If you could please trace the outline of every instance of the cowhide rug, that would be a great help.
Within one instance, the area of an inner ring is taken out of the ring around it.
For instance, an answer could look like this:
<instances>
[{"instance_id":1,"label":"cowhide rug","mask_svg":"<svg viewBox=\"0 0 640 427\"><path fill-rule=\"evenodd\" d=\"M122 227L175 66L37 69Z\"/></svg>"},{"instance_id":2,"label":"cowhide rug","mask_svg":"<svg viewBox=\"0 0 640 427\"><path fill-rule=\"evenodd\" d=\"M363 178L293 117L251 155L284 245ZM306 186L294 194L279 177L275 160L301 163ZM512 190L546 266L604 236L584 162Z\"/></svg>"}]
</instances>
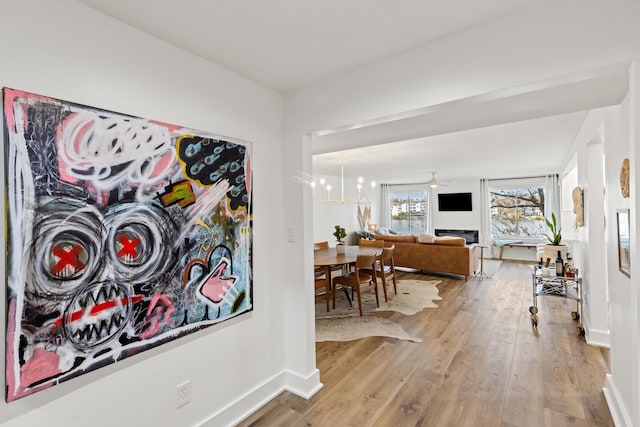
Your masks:
<instances>
[{"instance_id":1,"label":"cowhide rug","mask_svg":"<svg viewBox=\"0 0 640 427\"><path fill-rule=\"evenodd\" d=\"M380 316L376 313L383 311L393 311L408 315L412 315L426 308L434 308L438 306L432 301L440 299L437 287L438 281L406 280L398 280L397 285L398 294L393 294L393 286L388 283L388 302L386 302L380 285L379 289L380 307L376 307L375 294L371 291L363 294L363 317L359 316L357 300L353 301L353 306L349 305L345 292L341 289L337 289L336 300L336 309L331 309L327 314L325 302L322 296L316 297L316 341L348 341L371 336L384 336L418 342L423 341L406 333L398 323ZM348 288L349 296L351 292Z\"/></svg>"}]
</instances>

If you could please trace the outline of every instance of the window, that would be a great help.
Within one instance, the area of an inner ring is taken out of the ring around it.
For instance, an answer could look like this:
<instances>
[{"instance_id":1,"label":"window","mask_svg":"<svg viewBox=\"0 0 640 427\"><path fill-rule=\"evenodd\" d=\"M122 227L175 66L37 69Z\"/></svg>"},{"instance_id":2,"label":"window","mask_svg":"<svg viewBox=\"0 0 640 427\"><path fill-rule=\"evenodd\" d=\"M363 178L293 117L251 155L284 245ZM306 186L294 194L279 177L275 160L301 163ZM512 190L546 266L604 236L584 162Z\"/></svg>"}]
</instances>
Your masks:
<instances>
[{"instance_id":1,"label":"window","mask_svg":"<svg viewBox=\"0 0 640 427\"><path fill-rule=\"evenodd\" d=\"M510 188L490 188L490 202L492 237L496 238L515 237L522 237L543 238L546 231L546 226L544 214L545 194L543 186L534 186L530 187Z\"/></svg>"},{"instance_id":2,"label":"window","mask_svg":"<svg viewBox=\"0 0 640 427\"><path fill-rule=\"evenodd\" d=\"M406 234L420 234L425 233L427 226L428 204L427 193L420 191L410 192L389 192L390 223L389 228L399 233Z\"/></svg>"}]
</instances>

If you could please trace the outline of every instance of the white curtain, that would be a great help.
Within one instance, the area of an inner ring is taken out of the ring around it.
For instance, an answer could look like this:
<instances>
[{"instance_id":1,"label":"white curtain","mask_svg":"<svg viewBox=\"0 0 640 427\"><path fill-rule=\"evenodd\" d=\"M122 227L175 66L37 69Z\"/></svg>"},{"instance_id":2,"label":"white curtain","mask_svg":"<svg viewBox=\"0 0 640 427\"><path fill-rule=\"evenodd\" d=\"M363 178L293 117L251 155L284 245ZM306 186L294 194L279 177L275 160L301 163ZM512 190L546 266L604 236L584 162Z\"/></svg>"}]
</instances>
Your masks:
<instances>
[{"instance_id":1,"label":"white curtain","mask_svg":"<svg viewBox=\"0 0 640 427\"><path fill-rule=\"evenodd\" d=\"M380 205L379 219L379 223L378 227L382 227L389 228L390 222L390 217L389 194L389 184L380 184L380 200L379 207Z\"/></svg>"},{"instance_id":2,"label":"white curtain","mask_svg":"<svg viewBox=\"0 0 640 427\"><path fill-rule=\"evenodd\" d=\"M560 187L559 176L556 174L546 176L545 187L544 191L545 197L545 205L544 212L545 218L550 219L552 214L554 212L559 225L560 223Z\"/></svg>"},{"instance_id":3,"label":"white curtain","mask_svg":"<svg viewBox=\"0 0 640 427\"><path fill-rule=\"evenodd\" d=\"M435 210L435 188L432 188L427 185L427 200L428 206L427 208L428 212L427 219L425 227L425 232L429 234L434 234L433 223L433 218Z\"/></svg>"},{"instance_id":4,"label":"white curtain","mask_svg":"<svg viewBox=\"0 0 640 427\"><path fill-rule=\"evenodd\" d=\"M480 196L481 204L480 211L481 215L480 236L479 240L481 245L486 247L486 256L492 258L493 256L493 243L491 225L491 213L490 198L489 179L481 179L480 186Z\"/></svg>"}]
</instances>

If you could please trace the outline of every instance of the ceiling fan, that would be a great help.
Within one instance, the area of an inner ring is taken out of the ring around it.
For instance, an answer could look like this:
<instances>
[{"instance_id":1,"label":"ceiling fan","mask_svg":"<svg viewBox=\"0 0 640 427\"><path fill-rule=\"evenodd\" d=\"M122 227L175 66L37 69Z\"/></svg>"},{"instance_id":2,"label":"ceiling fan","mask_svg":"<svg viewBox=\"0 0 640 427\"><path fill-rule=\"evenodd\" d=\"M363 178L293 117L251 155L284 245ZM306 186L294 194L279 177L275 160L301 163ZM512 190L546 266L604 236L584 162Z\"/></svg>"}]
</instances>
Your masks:
<instances>
[{"instance_id":1,"label":"ceiling fan","mask_svg":"<svg viewBox=\"0 0 640 427\"><path fill-rule=\"evenodd\" d=\"M433 171L431 172L432 176L431 178L428 182L427 180L427 185L431 188L436 188L439 186L445 186L448 184L440 183L436 177L436 171Z\"/></svg>"}]
</instances>

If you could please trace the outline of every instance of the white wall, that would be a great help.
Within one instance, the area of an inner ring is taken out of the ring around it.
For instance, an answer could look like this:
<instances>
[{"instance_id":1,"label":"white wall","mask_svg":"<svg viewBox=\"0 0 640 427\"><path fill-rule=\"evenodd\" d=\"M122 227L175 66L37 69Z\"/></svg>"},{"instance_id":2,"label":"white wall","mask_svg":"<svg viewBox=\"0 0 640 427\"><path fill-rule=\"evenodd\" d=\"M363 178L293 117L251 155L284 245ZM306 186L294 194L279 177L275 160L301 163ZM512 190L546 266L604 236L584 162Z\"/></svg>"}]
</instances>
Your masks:
<instances>
[{"instance_id":1,"label":"white wall","mask_svg":"<svg viewBox=\"0 0 640 427\"><path fill-rule=\"evenodd\" d=\"M577 157L575 154L569 161L561 176L561 213L560 218L562 230L562 239L573 246L573 241L577 240L579 235L580 227L576 225L576 215L573 210L573 203L572 192L574 188L578 186L578 176Z\"/></svg>"},{"instance_id":2,"label":"white wall","mask_svg":"<svg viewBox=\"0 0 640 427\"><path fill-rule=\"evenodd\" d=\"M254 204L254 312L166 344L9 404L0 401L0 424L8 426L103 426L126 425L190 426L209 421L209 425L227 425L285 386L298 372L285 364L283 314L283 265L282 120L282 97L224 69L141 33L73 1L0 0L2 23L0 27L0 85L229 136L253 142ZM176 385L188 379L192 381L193 401L176 410ZM5 316L0 316L0 329L5 331ZM7 302L2 292L2 307Z\"/></svg>"},{"instance_id":3,"label":"white wall","mask_svg":"<svg viewBox=\"0 0 640 427\"><path fill-rule=\"evenodd\" d=\"M591 111L587 116L574 141L575 154L567 163L575 162L577 173L577 185L583 189L585 214L585 226L578 228L571 243L575 264L583 278L582 288L583 294L583 321L586 331L587 342L603 346L609 346L609 335L606 269L607 263L605 258L606 248L604 243L605 237L604 187L603 178L603 153L609 144L620 143L614 137L604 138L604 128L611 132L619 124L607 118L607 113L620 111L620 107L609 107ZM568 223L567 219L563 217L561 222ZM607 193L615 190L608 187ZM610 217L606 217L606 222L610 223Z\"/></svg>"},{"instance_id":4,"label":"white wall","mask_svg":"<svg viewBox=\"0 0 640 427\"><path fill-rule=\"evenodd\" d=\"M320 200L327 200L327 193L317 188L314 191L314 200L313 207L314 215L313 228L314 226L313 238L314 242L327 241L332 247L336 242L333 233L336 225L343 226L348 234L360 230L358 219L358 205L354 203L327 203ZM345 191L344 195L345 199L357 199L357 180L351 178L345 177ZM326 182L332 186L331 195L331 199L341 199L340 182L340 177L332 176L324 176ZM372 214L372 220L376 215L376 208L373 203L371 206ZM366 189L366 193L369 197L373 195L370 189ZM360 209L364 209L364 204Z\"/></svg>"},{"instance_id":5,"label":"white wall","mask_svg":"<svg viewBox=\"0 0 640 427\"><path fill-rule=\"evenodd\" d=\"M637 310L638 306L636 285L637 279L632 280L621 273L618 269L616 209L630 208L632 213L636 208L633 203L637 198L637 183L632 183L632 197L627 199L622 197L620 189L619 172L624 158L631 158L631 163L639 161L633 155L634 147L638 145L637 134L632 132L631 119L637 109L637 97L633 91L618 108L610 109L606 112L604 134L605 145L606 201L606 258L608 290L611 358L611 372L608 383L607 398L613 405L621 421L618 425L632 426L640 424L638 409L640 397L638 393L638 325ZM632 216L631 231L632 244L637 245L636 221ZM633 254L632 267L640 262ZM633 66L631 75L634 79ZM634 74L637 80L637 69Z\"/></svg>"},{"instance_id":6,"label":"white wall","mask_svg":"<svg viewBox=\"0 0 640 427\"><path fill-rule=\"evenodd\" d=\"M480 230L481 223L480 208L481 204L480 197L480 179L476 180L465 180L447 181L446 186L442 185L432 190L433 215L432 224L434 229L453 229ZM437 195L441 193L465 193L467 192L472 193L472 211L458 212L440 212L438 209L438 200Z\"/></svg>"},{"instance_id":7,"label":"white wall","mask_svg":"<svg viewBox=\"0 0 640 427\"><path fill-rule=\"evenodd\" d=\"M304 149L310 151L308 147L301 148L306 133L372 120L392 114L574 73L601 66L640 58L640 16L638 4L623 0L604 2L596 0L562 0L555 2L534 2L524 9L428 44L338 75L288 94L285 98L285 174L293 174L304 169ZM288 287L293 289L296 283L311 277L312 207L309 197L291 183L285 182L285 199L288 206L303 206L286 212L285 223L298 225L309 232L297 244L287 247L287 256L302 267L291 272ZM617 325L619 334L627 333L628 341L638 341L637 328L628 326L637 323L637 307L640 302L640 294L632 293L633 305L622 305L616 314L612 306L612 330ZM640 376L635 368L631 372L631 387L621 386L615 399L633 411L633 425L640 425L638 412ZM612 335L612 372L629 371L630 365L638 366L637 344L632 344L631 361L620 353L629 347L615 348ZM294 302L307 307L297 314L314 311L311 302L300 298ZM309 340L309 333L299 328L299 339ZM632 250L632 265L638 265L635 244ZM632 212L632 238L635 242L635 216ZM640 205L633 195L630 202L636 210ZM634 174L632 188L640 183L640 177ZM639 114L634 114L634 125L640 126ZM310 324L314 321L309 313L304 320ZM632 115L637 102L634 98L631 102ZM638 136L633 136L636 145L640 146ZM302 317L298 316L287 321L299 321ZM638 157L632 149L632 161ZM612 249L609 241L607 253Z\"/></svg>"}]
</instances>

